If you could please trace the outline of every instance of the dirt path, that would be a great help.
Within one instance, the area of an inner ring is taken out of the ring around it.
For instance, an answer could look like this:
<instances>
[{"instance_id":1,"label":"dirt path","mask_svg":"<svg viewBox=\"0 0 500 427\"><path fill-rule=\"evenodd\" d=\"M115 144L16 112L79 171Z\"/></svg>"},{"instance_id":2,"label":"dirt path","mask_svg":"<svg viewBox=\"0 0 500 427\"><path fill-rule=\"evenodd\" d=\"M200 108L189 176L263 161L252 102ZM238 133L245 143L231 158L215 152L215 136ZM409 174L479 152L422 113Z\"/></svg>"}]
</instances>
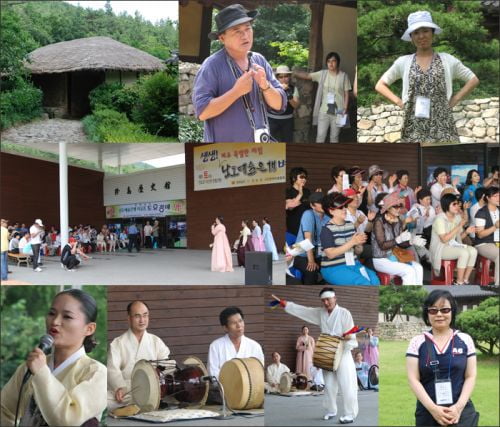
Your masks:
<instances>
[{"instance_id":1,"label":"dirt path","mask_svg":"<svg viewBox=\"0 0 500 427\"><path fill-rule=\"evenodd\" d=\"M0 134L2 142L19 143L23 144L28 142L41 143L56 143L60 142L77 143L87 143L91 142L87 138L83 130L82 122L78 120L54 119L46 119L35 121L10 128Z\"/></svg>"}]
</instances>

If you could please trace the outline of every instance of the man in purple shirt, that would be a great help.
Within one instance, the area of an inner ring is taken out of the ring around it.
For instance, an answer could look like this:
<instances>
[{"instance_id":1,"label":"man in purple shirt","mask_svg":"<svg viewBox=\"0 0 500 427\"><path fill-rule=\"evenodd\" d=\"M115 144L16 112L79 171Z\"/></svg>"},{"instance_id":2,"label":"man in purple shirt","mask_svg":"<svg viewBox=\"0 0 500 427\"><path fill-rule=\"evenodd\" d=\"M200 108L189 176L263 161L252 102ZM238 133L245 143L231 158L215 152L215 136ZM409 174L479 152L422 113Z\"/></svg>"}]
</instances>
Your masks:
<instances>
[{"instance_id":1,"label":"man in purple shirt","mask_svg":"<svg viewBox=\"0 0 500 427\"><path fill-rule=\"evenodd\" d=\"M283 112L287 104L286 94L275 77L272 68L262 55L250 51L253 43L252 22L258 11L248 11L238 4L233 4L221 10L215 18L218 30L209 34L209 38L219 40L224 47L204 61L195 80L193 92L193 100L196 116L205 123L204 130L204 142L268 142L269 130L267 111Z\"/></svg>"}]
</instances>

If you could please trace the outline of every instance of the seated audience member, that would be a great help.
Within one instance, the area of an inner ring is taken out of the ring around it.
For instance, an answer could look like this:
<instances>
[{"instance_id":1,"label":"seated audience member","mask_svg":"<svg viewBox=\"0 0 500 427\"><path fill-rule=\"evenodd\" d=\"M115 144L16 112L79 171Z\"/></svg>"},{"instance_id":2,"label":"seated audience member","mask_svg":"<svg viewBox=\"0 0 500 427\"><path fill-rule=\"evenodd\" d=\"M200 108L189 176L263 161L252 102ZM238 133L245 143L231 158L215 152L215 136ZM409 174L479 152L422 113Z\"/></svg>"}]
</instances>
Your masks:
<instances>
[{"instance_id":1,"label":"seated audience member","mask_svg":"<svg viewBox=\"0 0 500 427\"><path fill-rule=\"evenodd\" d=\"M430 187L430 191L432 196L432 205L435 209L438 214L441 208L440 204L440 200L442 196L443 190L449 188L454 194L459 195L459 192L456 187L460 178L455 178L451 184L447 184L449 174L447 169L442 167L438 167L433 171L433 176L435 180L434 184Z\"/></svg>"},{"instance_id":2,"label":"seated audience member","mask_svg":"<svg viewBox=\"0 0 500 427\"><path fill-rule=\"evenodd\" d=\"M15 232L14 233L10 241L9 242L8 252L13 253L19 253L19 237L20 237L19 233Z\"/></svg>"},{"instance_id":3,"label":"seated audience member","mask_svg":"<svg viewBox=\"0 0 500 427\"><path fill-rule=\"evenodd\" d=\"M475 265L477 254L477 250L473 247L462 243L463 239L470 233L475 232L475 226L470 226L464 230L464 226L469 222L460 213L459 198L454 194L446 194L442 196L440 201L441 211L437 216L432 227L432 233L430 249L432 265L436 275L440 274L442 260L457 260L457 277L453 284L459 285L468 284L470 275Z\"/></svg>"},{"instance_id":4,"label":"seated audience member","mask_svg":"<svg viewBox=\"0 0 500 427\"><path fill-rule=\"evenodd\" d=\"M500 241L500 234L499 229L500 225L499 202L499 187L487 187L484 198L487 204L478 210L474 217L474 221L476 228L475 247L479 255L491 260L495 265L495 279L494 286L499 287Z\"/></svg>"},{"instance_id":5,"label":"seated audience member","mask_svg":"<svg viewBox=\"0 0 500 427\"><path fill-rule=\"evenodd\" d=\"M328 190L327 194L334 193L332 192L337 192L341 193L343 191L347 189L343 187L343 178L346 173L347 173L347 169L343 166L339 165L332 167L331 174L331 178L333 179L334 183L331 189Z\"/></svg>"},{"instance_id":6,"label":"seated audience member","mask_svg":"<svg viewBox=\"0 0 500 427\"><path fill-rule=\"evenodd\" d=\"M128 247L128 243L129 243L127 234L125 229L124 229L120 232L119 239L119 247L123 249L125 249Z\"/></svg>"},{"instance_id":7,"label":"seated audience member","mask_svg":"<svg viewBox=\"0 0 500 427\"><path fill-rule=\"evenodd\" d=\"M280 391L279 389L280 381L282 374L286 372L290 372L290 370L285 364L281 363L281 355L277 352L273 352L272 357L273 363L268 366L266 370L266 378L267 384L266 391L271 393Z\"/></svg>"},{"instance_id":8,"label":"seated audience member","mask_svg":"<svg viewBox=\"0 0 500 427\"><path fill-rule=\"evenodd\" d=\"M475 190L475 199L478 201L470 207L469 212L469 216L471 223L474 223L474 219L476 214L481 208L487 204L484 197L486 191L486 187L480 187ZM471 233L471 238L475 238L475 233Z\"/></svg>"},{"instance_id":9,"label":"seated audience member","mask_svg":"<svg viewBox=\"0 0 500 427\"><path fill-rule=\"evenodd\" d=\"M411 250L413 245L423 246L426 243L422 239L411 235L409 231L404 231L404 224L400 217L400 211L403 207L403 201L398 192L394 192L385 196L380 203L381 208L380 213L374 221L373 230L371 236L372 242L373 264L377 272L380 272L401 277L403 285L423 285L423 268L414 258L414 251Z\"/></svg>"},{"instance_id":10,"label":"seated audience member","mask_svg":"<svg viewBox=\"0 0 500 427\"><path fill-rule=\"evenodd\" d=\"M97 251L100 252L106 252L107 250L106 240L105 236L102 231L97 235L96 243L97 241Z\"/></svg>"},{"instance_id":11,"label":"seated audience member","mask_svg":"<svg viewBox=\"0 0 500 427\"><path fill-rule=\"evenodd\" d=\"M295 257L293 266L302 273L302 283L305 285L313 285L318 283L319 278L318 274L320 269L321 257L319 253L320 237L322 226L326 224L330 219L329 215L325 215L322 204L324 196L322 192L314 192L309 197L309 201L310 209L306 210L302 215L295 244L308 239L315 247Z\"/></svg>"},{"instance_id":12,"label":"seated audience member","mask_svg":"<svg viewBox=\"0 0 500 427\"><path fill-rule=\"evenodd\" d=\"M368 170L369 181L366 189L367 195L367 206L369 210L373 211L377 211L377 208L375 204L375 200L378 194L383 193L389 193L389 189L385 183L382 181L387 178L388 172L383 170L377 165L371 165ZM392 187L393 182L390 182L390 187ZM394 178L395 181L395 175Z\"/></svg>"},{"instance_id":13,"label":"seated audience member","mask_svg":"<svg viewBox=\"0 0 500 427\"><path fill-rule=\"evenodd\" d=\"M410 210L411 206L417 202L417 195L421 188L420 186L415 188L415 192L411 187L408 186L409 180L409 171L402 169L397 171L396 172L396 178L395 185L388 190L391 192L398 191L403 199L404 201L404 208L406 211Z\"/></svg>"},{"instance_id":14,"label":"seated audience member","mask_svg":"<svg viewBox=\"0 0 500 427\"><path fill-rule=\"evenodd\" d=\"M321 231L321 246L323 253L321 260L321 273L323 277L329 284L340 285L379 285L380 282L375 272L363 266L356 257L361 254L363 245L367 239L367 235L364 233L357 232L354 223L346 221L347 205L353 202L357 202L356 198L351 199L340 193L330 193L325 198L323 202L323 210L329 214L331 218L323 227Z\"/></svg>"},{"instance_id":15,"label":"seated audience member","mask_svg":"<svg viewBox=\"0 0 500 427\"><path fill-rule=\"evenodd\" d=\"M475 196L475 191L483 186L481 183L481 178L478 171L475 169L473 169L468 171L462 198L464 202L469 202L473 205L478 202Z\"/></svg>"},{"instance_id":16,"label":"seated audience member","mask_svg":"<svg viewBox=\"0 0 500 427\"><path fill-rule=\"evenodd\" d=\"M483 184L485 188L492 186L496 187L500 187L499 171L499 167L498 165L494 165L493 167L492 165L491 171L487 178L486 177L483 183Z\"/></svg>"},{"instance_id":17,"label":"seated audience member","mask_svg":"<svg viewBox=\"0 0 500 427\"><path fill-rule=\"evenodd\" d=\"M408 224L407 228L413 236L419 236L426 240L426 246L415 246L415 249L422 263L430 267L430 253L428 249L430 242L432 230L432 225L436 216L435 210L431 203L432 203L431 195L430 191L426 189L422 189L417 194L417 200L419 201L412 206L408 213L408 218L412 218L412 222Z\"/></svg>"}]
</instances>

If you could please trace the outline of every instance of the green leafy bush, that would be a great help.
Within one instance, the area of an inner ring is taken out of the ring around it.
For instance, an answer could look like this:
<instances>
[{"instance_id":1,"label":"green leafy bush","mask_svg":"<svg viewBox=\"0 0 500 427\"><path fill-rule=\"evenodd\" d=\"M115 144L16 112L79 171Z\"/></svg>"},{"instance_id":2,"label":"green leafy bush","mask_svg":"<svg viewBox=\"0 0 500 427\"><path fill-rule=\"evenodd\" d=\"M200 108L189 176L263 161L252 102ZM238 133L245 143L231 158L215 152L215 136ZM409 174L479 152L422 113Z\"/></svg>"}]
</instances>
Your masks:
<instances>
[{"instance_id":1,"label":"green leafy bush","mask_svg":"<svg viewBox=\"0 0 500 427\"><path fill-rule=\"evenodd\" d=\"M111 109L126 114L130 120L133 107L138 101L138 96L135 85L129 86L125 86L117 81L113 83L103 83L91 91L89 95L90 104L92 111L107 109Z\"/></svg>"},{"instance_id":2,"label":"green leafy bush","mask_svg":"<svg viewBox=\"0 0 500 427\"><path fill-rule=\"evenodd\" d=\"M294 66L303 67L307 67L308 63L308 57L309 53L308 49L304 47L297 41L285 41L281 42L271 42L269 45L278 49L278 53L279 61L271 61L272 66L275 67L283 64L287 65L291 68Z\"/></svg>"},{"instance_id":3,"label":"green leafy bush","mask_svg":"<svg viewBox=\"0 0 500 427\"><path fill-rule=\"evenodd\" d=\"M189 116L182 115L179 120L179 142L183 143L198 142L203 142L204 127L203 122Z\"/></svg>"},{"instance_id":4,"label":"green leafy bush","mask_svg":"<svg viewBox=\"0 0 500 427\"><path fill-rule=\"evenodd\" d=\"M178 125L177 120L172 120L171 114L178 114L178 82L176 74L169 74L163 71L154 74L142 77L137 85L138 101L134 107L132 113L133 122L142 123L147 131L152 134L166 136L177 137L178 133Z\"/></svg>"},{"instance_id":5,"label":"green leafy bush","mask_svg":"<svg viewBox=\"0 0 500 427\"><path fill-rule=\"evenodd\" d=\"M11 90L3 91L0 100L0 128L5 129L17 123L28 121L40 116L42 113L42 91L34 87L29 83L21 79L18 79L15 87Z\"/></svg>"}]
</instances>

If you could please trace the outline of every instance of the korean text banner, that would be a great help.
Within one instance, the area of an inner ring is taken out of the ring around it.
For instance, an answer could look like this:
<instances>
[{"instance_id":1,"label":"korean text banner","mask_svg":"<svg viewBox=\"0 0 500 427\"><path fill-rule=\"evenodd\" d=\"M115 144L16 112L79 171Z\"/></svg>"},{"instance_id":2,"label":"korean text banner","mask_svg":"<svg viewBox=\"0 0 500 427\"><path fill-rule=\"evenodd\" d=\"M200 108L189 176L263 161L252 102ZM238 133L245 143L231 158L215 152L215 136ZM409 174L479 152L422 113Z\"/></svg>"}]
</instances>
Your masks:
<instances>
[{"instance_id":1,"label":"korean text banner","mask_svg":"<svg viewBox=\"0 0 500 427\"><path fill-rule=\"evenodd\" d=\"M166 201L142 203L138 203L122 205L114 205L106 207L106 219L119 218L150 217L163 217L169 215L186 215L186 200L174 200L172 201Z\"/></svg>"},{"instance_id":2,"label":"korean text banner","mask_svg":"<svg viewBox=\"0 0 500 427\"><path fill-rule=\"evenodd\" d=\"M195 147L193 151L194 187L195 191L268 184L273 184L286 182L286 144L282 143L261 144L249 143L216 143Z\"/></svg>"}]
</instances>

